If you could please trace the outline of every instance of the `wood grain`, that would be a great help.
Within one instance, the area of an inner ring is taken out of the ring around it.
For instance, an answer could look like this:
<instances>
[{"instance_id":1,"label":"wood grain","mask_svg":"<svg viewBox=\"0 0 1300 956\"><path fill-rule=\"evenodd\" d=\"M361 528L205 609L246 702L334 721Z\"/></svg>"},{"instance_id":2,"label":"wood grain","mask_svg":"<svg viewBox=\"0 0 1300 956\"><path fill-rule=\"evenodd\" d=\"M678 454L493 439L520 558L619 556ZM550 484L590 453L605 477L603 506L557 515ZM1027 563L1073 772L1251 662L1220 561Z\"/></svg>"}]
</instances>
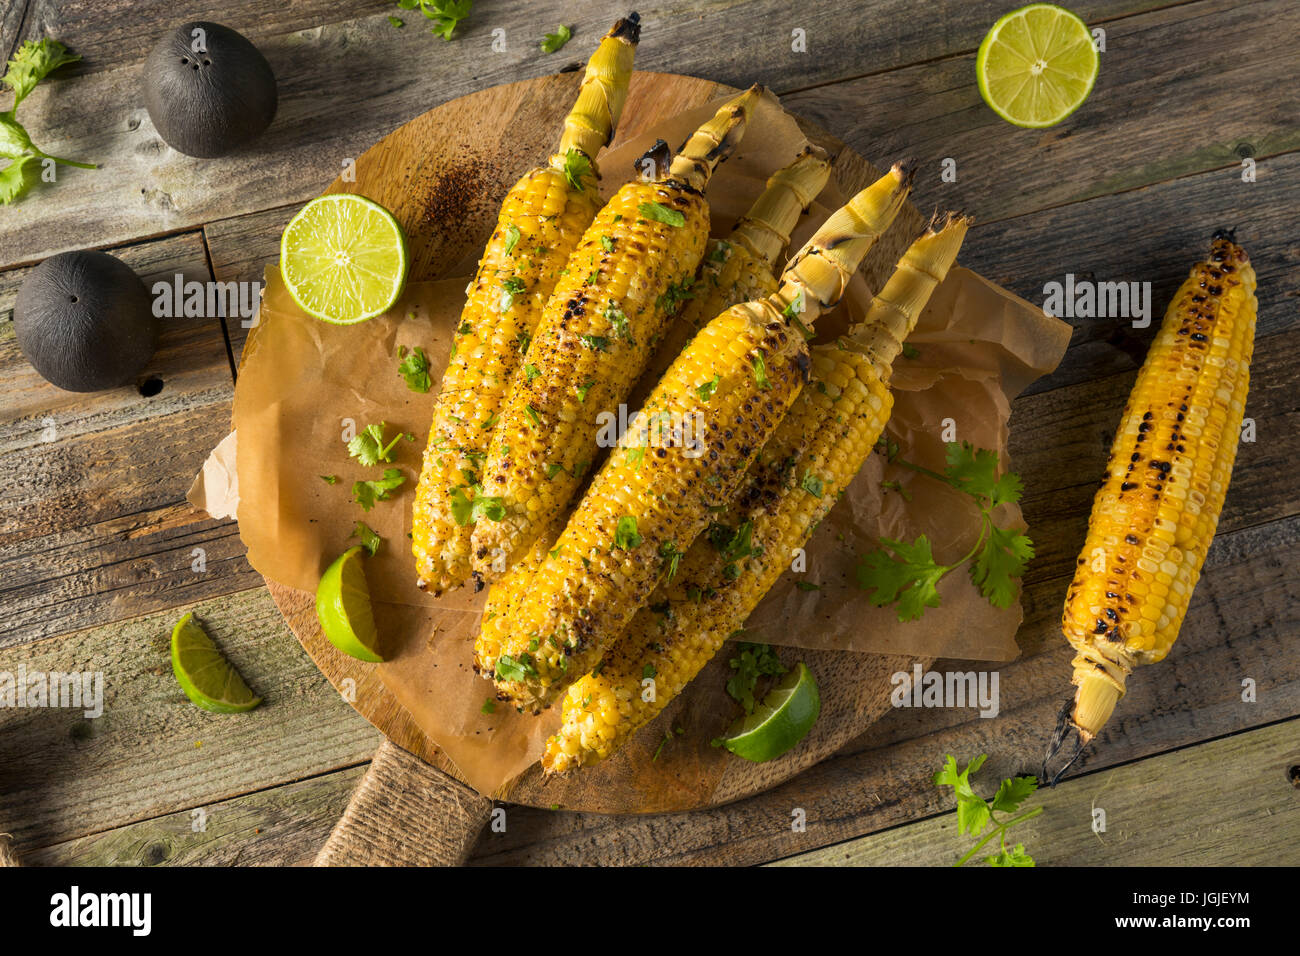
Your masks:
<instances>
[{"instance_id":1,"label":"wood grain","mask_svg":"<svg viewBox=\"0 0 1300 956\"><path fill-rule=\"evenodd\" d=\"M0 651L0 672L68 670L98 672L103 674L104 713L88 720L81 711L56 708L0 708L0 831L13 833L19 852L117 827L129 822L207 804L368 760L382 738L337 695L293 640L265 590L258 589ZM194 707L181 691L171 671L168 651L171 628L190 609L265 702L247 715L215 715Z\"/></svg>"},{"instance_id":2,"label":"wood grain","mask_svg":"<svg viewBox=\"0 0 1300 956\"><path fill-rule=\"evenodd\" d=\"M352 767L197 807L188 808L31 851L24 855L24 864L38 866L195 866L304 865L311 862L345 809L366 768Z\"/></svg>"},{"instance_id":3,"label":"wood grain","mask_svg":"<svg viewBox=\"0 0 1300 956\"><path fill-rule=\"evenodd\" d=\"M1010 830L1012 843L1022 843L1040 866L1194 866L1212 858L1218 866L1294 866L1300 864L1300 794L1288 774L1300 761L1300 722L1292 720L1068 781L1052 790L1041 790L1023 805L1025 809L1042 805L1045 813ZM779 866L940 866L953 864L975 841L957 833L956 814L952 813L780 861ZM992 775L982 771L974 776L980 795L991 796ZM1093 832L1097 810L1104 812L1104 832ZM1224 780L1232 780L1230 801L1225 801Z\"/></svg>"},{"instance_id":4,"label":"wood grain","mask_svg":"<svg viewBox=\"0 0 1300 956\"><path fill-rule=\"evenodd\" d=\"M1004 122L984 105L975 84L974 52L789 95L787 108L826 126L873 161L885 156L916 155L921 163L914 196L918 205L958 206L985 222L1137 188L1214 168L1239 175L1242 157L1265 158L1300 148L1300 129L1291 91L1271 84L1274 68L1263 58L1240 55L1255 42L1262 24L1276 31L1276 53L1291 62L1300 57L1300 8L1285 0L1238 5L1230 16L1216 0L1208 0L1128 17L1106 24L1107 44L1096 85L1085 104L1062 124L1045 130L1023 130ZM941 163L946 157L956 161L957 182L941 181ZM871 103L871 109L845 110L845 103Z\"/></svg>"},{"instance_id":5,"label":"wood grain","mask_svg":"<svg viewBox=\"0 0 1300 956\"><path fill-rule=\"evenodd\" d=\"M22 26L24 37L44 28L111 66L104 70L80 64L62 83L42 84L23 106L34 140L55 154L90 157L100 170L70 170L10 210L0 237L0 267L35 261L95 237L97 245L122 243L308 199L346 163L411 116L476 89L544 74L584 59L596 37L628 9L620 4L586 5L580 15L559 0L509 7L470 19L460 40L446 45L417 26L396 30L385 19L392 10L366 4L344 19L301 29L300 12L276 14L265 28L237 17L250 7L246 0L232 11L231 26L245 29L265 54L279 80L279 109L275 123L258 141L224 158L202 161L179 155L160 140L141 103L139 67L161 28L159 21L130 19L148 27L127 27L127 17L64 14L64 4L40 3ZM692 17L681 10L646 11L638 68L707 76L742 88L757 80L782 93L972 50L1003 8L991 0L945 6L943 28L919 29L907 0L880 0L867 15L851 15L835 0L803 4L796 18L780 0L741 4L722 0L697 6ZM1115 17L1159 5L1155 0L1090 0L1075 6L1087 19ZM535 42L558 22L576 22L580 36L555 58L541 55ZM492 29L507 29L506 49L492 53ZM808 52L792 51L792 29L808 36ZM841 112L863 112L857 99L841 102ZM179 12L168 6L164 21L179 22ZM965 84L974 96L973 77L967 72ZM825 127L840 133L838 117ZM102 47L97 28L110 38Z\"/></svg>"}]
</instances>

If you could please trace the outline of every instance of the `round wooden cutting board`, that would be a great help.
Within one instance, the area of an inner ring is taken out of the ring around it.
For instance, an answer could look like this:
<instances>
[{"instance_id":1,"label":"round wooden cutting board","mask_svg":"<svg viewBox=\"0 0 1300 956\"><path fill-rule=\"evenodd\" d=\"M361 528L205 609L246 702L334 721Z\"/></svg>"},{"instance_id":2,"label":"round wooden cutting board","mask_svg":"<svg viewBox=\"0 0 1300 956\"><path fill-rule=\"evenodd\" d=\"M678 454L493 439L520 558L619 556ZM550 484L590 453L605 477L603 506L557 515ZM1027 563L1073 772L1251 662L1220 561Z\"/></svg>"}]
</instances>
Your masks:
<instances>
[{"instance_id":1,"label":"round wooden cutting board","mask_svg":"<svg viewBox=\"0 0 1300 956\"><path fill-rule=\"evenodd\" d=\"M406 229L410 244L412 280L427 280L468 273L493 227L502 197L521 174L546 158L575 95L582 74L568 73L492 88L444 104L408 122L370 149L356 163L356 181L336 181L327 192L361 192L388 207ZM717 727L674 736L669 729L690 725L690 690L616 756L594 768L548 781L536 765L496 797L533 806L616 813L674 811L724 803L769 789L836 751L888 711L892 673L911 670L913 659L827 651L791 651L786 657L805 660L818 678L823 711L811 734L793 752L767 764L751 764L708 744ZM380 680L374 667L340 654L323 637L315 620L314 595L268 581L270 592L298 640L335 688L347 687L351 704L394 743L455 777L455 769ZM727 86L685 76L638 72L633 77L618 142L671 116L733 91ZM858 191L878 176L865 160L822 132L803 124L807 136L835 154L834 177L845 196ZM729 654L725 649L695 682L719 694L727 676ZM919 233L923 220L910 205L899 218L899 235ZM868 284L878 289L883 278L867 266ZM892 265L900 250L897 246L878 258Z\"/></svg>"}]
</instances>

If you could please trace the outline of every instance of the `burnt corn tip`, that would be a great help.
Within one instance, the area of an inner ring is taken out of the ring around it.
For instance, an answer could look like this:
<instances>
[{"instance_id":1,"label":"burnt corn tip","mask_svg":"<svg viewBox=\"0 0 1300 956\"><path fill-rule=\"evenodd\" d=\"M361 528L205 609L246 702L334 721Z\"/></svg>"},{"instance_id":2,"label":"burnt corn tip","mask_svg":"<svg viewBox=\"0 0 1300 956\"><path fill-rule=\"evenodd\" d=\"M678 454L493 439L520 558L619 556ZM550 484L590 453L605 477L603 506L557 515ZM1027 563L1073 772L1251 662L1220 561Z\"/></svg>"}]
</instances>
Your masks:
<instances>
[{"instance_id":1,"label":"burnt corn tip","mask_svg":"<svg viewBox=\"0 0 1300 956\"><path fill-rule=\"evenodd\" d=\"M1064 774L1075 762L1083 751L1085 743L1080 732L1073 722L1073 711L1075 703L1075 696L1071 695L1066 699L1058 718L1055 729L1044 757L1039 780L1054 788ZM1073 737L1073 749L1068 758L1054 775L1050 770L1050 765L1066 744L1066 739Z\"/></svg>"},{"instance_id":2,"label":"burnt corn tip","mask_svg":"<svg viewBox=\"0 0 1300 956\"><path fill-rule=\"evenodd\" d=\"M643 171L645 161L649 160L654 163L656 180L665 177L671 164L672 153L666 141L659 139L632 165L638 174Z\"/></svg>"},{"instance_id":3,"label":"burnt corn tip","mask_svg":"<svg viewBox=\"0 0 1300 956\"><path fill-rule=\"evenodd\" d=\"M1226 240L1235 244L1236 242L1236 227L1230 228L1220 228L1215 231L1212 236L1212 241L1222 240Z\"/></svg>"},{"instance_id":4,"label":"burnt corn tip","mask_svg":"<svg viewBox=\"0 0 1300 956\"><path fill-rule=\"evenodd\" d=\"M641 26L639 13L633 11L626 18L622 18L615 23L609 34L611 38L624 40L630 44L635 45L639 43Z\"/></svg>"}]
</instances>

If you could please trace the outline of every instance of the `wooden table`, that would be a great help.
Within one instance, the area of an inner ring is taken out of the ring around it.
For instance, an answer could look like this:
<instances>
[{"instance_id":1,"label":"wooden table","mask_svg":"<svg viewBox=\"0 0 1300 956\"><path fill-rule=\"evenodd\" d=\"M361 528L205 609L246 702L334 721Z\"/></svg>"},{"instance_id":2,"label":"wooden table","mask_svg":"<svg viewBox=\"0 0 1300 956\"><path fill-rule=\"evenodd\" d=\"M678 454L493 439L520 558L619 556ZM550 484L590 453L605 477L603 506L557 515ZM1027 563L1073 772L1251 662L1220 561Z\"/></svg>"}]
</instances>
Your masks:
<instances>
[{"instance_id":1,"label":"wooden table","mask_svg":"<svg viewBox=\"0 0 1300 956\"><path fill-rule=\"evenodd\" d=\"M323 680L287 629L243 552L235 524L197 515L183 499L194 473L228 427L239 322L172 319L140 386L81 396L45 385L17 352L10 319L15 292L30 267L56 251L109 248L147 278L254 280L274 257L286 219L366 147L420 111L477 88L574 67L624 5L481 2L450 45L379 0L228 0L219 18L258 43L280 79L280 114L252 151L215 161L187 160L161 143L143 107L138 76L146 51L167 27L211 12L190 0L16 1L0 12L0 52L47 32L85 56L25 101L21 119L46 151L100 162L99 171L69 170L0 214L0 669L103 671L106 713L96 720L67 709L0 709L0 822L28 863L298 863L310 860L340 813L380 738ZM1041 863L1300 863L1300 588L1294 566L1300 539L1300 362L1285 343L1297 331L1300 104L1292 68L1300 59L1300 7L1287 1L1075 0L1074 10L1106 34L1100 79L1088 103L1062 126L1041 132L1012 129L981 104L972 67L980 37L1010 2L932 4L928 23L907 0L777 2L697 0L646 7L638 66L746 85L757 80L876 163L918 156L917 205L963 208L977 216L962 262L1035 302L1063 275L1151 283L1160 310L1219 225L1236 226L1260 273L1259 325L1248 412L1258 440L1242 446L1221 526L1178 644L1165 664L1138 672L1102 743L1055 792L1022 839ZM473 857L479 863L948 863L960 852L949 798L928 782L945 755L992 754L981 779L1035 770L1066 687L1070 653L1057 632L1061 602L1120 408L1151 335L1120 320L1079 320L1064 363L1014 405L1013 464L1026 480L1025 513L1039 553L1025 578L1021 658L1001 667L1001 715L986 721L970 709L897 710L836 756L768 794L719 809L682 815L617 818L508 807L505 833L484 833ZM188 609L200 614L268 702L247 717L219 718L189 706L171 676L166 651L171 624ZM575 41L557 55L541 55L537 40L561 21L574 27ZM793 30L805 30L807 53L791 51ZM1093 833L1094 808L1106 810L1107 831ZM944 159L956 161L957 182L941 180ZM505 51L491 52L495 29L505 30Z\"/></svg>"}]
</instances>

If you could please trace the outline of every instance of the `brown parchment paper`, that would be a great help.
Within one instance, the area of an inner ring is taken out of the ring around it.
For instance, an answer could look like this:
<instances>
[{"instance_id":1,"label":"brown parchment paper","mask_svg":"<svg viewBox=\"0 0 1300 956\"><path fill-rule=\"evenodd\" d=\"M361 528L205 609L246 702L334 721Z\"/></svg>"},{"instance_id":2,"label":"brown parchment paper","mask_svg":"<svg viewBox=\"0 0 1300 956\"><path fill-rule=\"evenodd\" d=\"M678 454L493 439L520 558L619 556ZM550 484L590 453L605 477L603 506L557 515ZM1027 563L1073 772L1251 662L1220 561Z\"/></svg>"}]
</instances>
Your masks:
<instances>
[{"instance_id":1,"label":"brown parchment paper","mask_svg":"<svg viewBox=\"0 0 1300 956\"><path fill-rule=\"evenodd\" d=\"M490 685L474 676L469 664L483 598L461 590L438 600L416 589L409 547L410 510L434 396L409 391L397 371L399 345L424 347L436 383L445 363L468 279L409 283L403 298L389 313L357 327L335 327L298 311L271 266L257 323L246 342L233 405L238 450L223 444L219 475L237 469L238 521L250 562L264 577L312 593L324 566L351 544L355 522L362 519L386 539L366 571L389 661L376 666L385 685L474 788L495 793L535 762L559 719L558 707L535 719L499 705L491 716L481 713ZM962 573L951 574L939 587L944 602L918 622L900 625L894 610L873 608L854 582L854 567L880 537L929 536L941 561L960 557L978 534L979 516L962 494L874 455L807 546L807 571L798 579L819 584L820 591L801 591L787 574L750 619L753 638L783 645L997 661L1016 657L1015 633L1023 614L1018 604L1003 611L989 607ZM961 439L1005 454L1010 401L1026 384L1055 367L1068 344L1070 327L967 270L956 267L937 291L909 341L918 354L895 365L896 402L889 432L908 460L938 470L943 467L945 427ZM724 235L759 193L768 174L791 160L807 141L795 122L770 96L757 110L741 152L721 167L709 190L714 235ZM383 466L365 469L347 455L345 437L379 420L416 438L398 445L394 463L408 479L405 485L367 514L350 500L353 481L381 477ZM674 146L718 107L715 103L685 112L601 157L602 190L610 193L633 173L633 163L657 135ZM835 335L864 314L871 295L868 280L880 283L912 235L884 240L837 310L817 323L822 335ZM843 198L832 182L799 227L792 244L799 245ZM721 727L731 710L726 696L714 693ZM190 500L212 507L200 485ZM1019 509L1007 506L1004 521L1020 522ZM882 489L881 480L900 482L903 492Z\"/></svg>"}]
</instances>

